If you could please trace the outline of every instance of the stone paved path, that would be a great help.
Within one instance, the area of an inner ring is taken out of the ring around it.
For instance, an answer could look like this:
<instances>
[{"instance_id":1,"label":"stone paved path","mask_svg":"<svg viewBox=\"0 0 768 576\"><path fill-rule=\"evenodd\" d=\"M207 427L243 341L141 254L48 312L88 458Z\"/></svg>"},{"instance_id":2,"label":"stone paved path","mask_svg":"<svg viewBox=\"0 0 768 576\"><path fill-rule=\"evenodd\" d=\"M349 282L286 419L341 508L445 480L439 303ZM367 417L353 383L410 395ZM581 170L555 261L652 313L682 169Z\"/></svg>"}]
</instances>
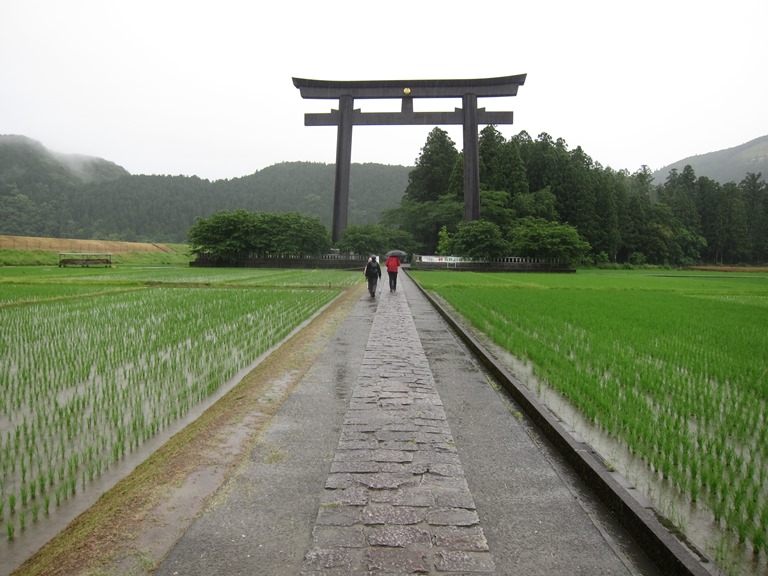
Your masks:
<instances>
[{"instance_id":1,"label":"stone paved path","mask_svg":"<svg viewBox=\"0 0 768 576\"><path fill-rule=\"evenodd\" d=\"M384 574L492 574L495 568L440 399L405 296L402 292L389 293L385 286L371 329L357 385L353 392L321 501L312 535L312 543L304 562L303 576L366 574L372 572Z\"/></svg>"},{"instance_id":2,"label":"stone paved path","mask_svg":"<svg viewBox=\"0 0 768 576\"><path fill-rule=\"evenodd\" d=\"M365 295L351 307L319 355L250 450L153 572L155 576L363 576L403 576L410 574L525 576L656 576L660 575L522 413L498 387L404 273L396 293L386 290L374 300Z\"/></svg>"}]
</instances>

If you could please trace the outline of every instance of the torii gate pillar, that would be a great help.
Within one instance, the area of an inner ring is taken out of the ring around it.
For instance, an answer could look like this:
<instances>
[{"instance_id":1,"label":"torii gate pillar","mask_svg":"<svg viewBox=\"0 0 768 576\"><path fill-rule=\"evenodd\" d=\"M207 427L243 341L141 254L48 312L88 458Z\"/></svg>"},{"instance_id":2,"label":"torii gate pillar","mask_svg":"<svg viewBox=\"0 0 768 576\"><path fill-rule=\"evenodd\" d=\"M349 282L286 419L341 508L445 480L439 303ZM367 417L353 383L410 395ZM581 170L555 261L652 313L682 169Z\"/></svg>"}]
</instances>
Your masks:
<instances>
[{"instance_id":1,"label":"torii gate pillar","mask_svg":"<svg viewBox=\"0 0 768 576\"><path fill-rule=\"evenodd\" d=\"M469 221L480 217L479 194L479 159L478 126L482 124L513 124L513 112L492 112L476 106L478 97L514 96L525 80L526 74L494 78L466 80L396 80L374 81L333 81L292 78L304 99L339 99L339 108L328 113L305 114L305 126L338 126L332 237L334 242L338 241L347 225L351 155L352 125L440 125L463 124L464 154L464 197L465 201L464 220ZM462 108L449 112L413 112L413 98L462 98ZM383 99L398 98L402 100L401 112L381 112L365 113L354 109L354 98L363 99Z\"/></svg>"}]
</instances>

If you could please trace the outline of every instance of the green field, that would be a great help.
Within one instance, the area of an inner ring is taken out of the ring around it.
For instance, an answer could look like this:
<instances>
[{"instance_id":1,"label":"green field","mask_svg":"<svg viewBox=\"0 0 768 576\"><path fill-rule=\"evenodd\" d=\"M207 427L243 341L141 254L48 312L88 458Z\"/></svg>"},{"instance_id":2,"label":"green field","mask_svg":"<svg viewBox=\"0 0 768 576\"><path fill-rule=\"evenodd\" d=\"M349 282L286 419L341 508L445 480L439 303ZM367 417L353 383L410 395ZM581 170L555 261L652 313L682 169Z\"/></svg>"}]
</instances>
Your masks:
<instances>
[{"instance_id":1,"label":"green field","mask_svg":"<svg viewBox=\"0 0 768 576\"><path fill-rule=\"evenodd\" d=\"M126 267L108 268L0 267L0 522L9 539L33 524L44 521L52 509L77 493L127 454L186 414L333 299L362 278L359 272L289 270L165 268Z\"/></svg>"},{"instance_id":2,"label":"green field","mask_svg":"<svg viewBox=\"0 0 768 576\"><path fill-rule=\"evenodd\" d=\"M45 519L50 509L85 488L89 482L206 397L342 291L362 280L359 272L162 267L70 268L0 266L0 524L9 537ZM768 274L623 271L601 272L582 271L575 274L411 272L424 288L440 295L478 329L532 367L536 377L569 398L592 423L625 444L657 478L715 516L717 525L765 565L768 524Z\"/></svg>"},{"instance_id":3,"label":"green field","mask_svg":"<svg viewBox=\"0 0 768 576\"><path fill-rule=\"evenodd\" d=\"M768 296L768 273L744 273L616 271L608 272L584 271L571 275L449 272L412 272L412 276L427 290L435 292L494 342L531 366L536 377L564 395L596 426L622 442L634 454L641 457L658 480L669 483L690 501L710 509L718 526L755 555L764 557L768 552Z\"/></svg>"}]
</instances>

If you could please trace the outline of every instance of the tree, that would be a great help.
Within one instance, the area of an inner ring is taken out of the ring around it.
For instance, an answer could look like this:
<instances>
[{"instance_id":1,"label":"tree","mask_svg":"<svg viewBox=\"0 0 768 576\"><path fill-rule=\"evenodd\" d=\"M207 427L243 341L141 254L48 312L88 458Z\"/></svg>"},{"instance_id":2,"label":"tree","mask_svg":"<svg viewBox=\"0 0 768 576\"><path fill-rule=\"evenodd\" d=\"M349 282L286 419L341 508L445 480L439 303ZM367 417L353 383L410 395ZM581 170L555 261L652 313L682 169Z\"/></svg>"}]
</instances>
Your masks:
<instances>
[{"instance_id":1,"label":"tree","mask_svg":"<svg viewBox=\"0 0 768 576\"><path fill-rule=\"evenodd\" d=\"M576 149L569 153L568 158L562 169L562 176L556 194L559 201L557 207L563 221L575 226L580 235L593 245L600 243L600 223L597 216L597 175L600 171L595 168L592 159L578 146Z\"/></svg>"},{"instance_id":2,"label":"tree","mask_svg":"<svg viewBox=\"0 0 768 576\"><path fill-rule=\"evenodd\" d=\"M633 254L643 253L645 258L645 240L649 226L649 218L651 203L647 195L637 191L632 185L630 180L630 185L618 207L618 227L621 240L619 250L617 254L617 261L629 263Z\"/></svg>"},{"instance_id":3,"label":"tree","mask_svg":"<svg viewBox=\"0 0 768 576\"><path fill-rule=\"evenodd\" d=\"M418 252L425 254L433 254L437 246L439 230L445 225L452 232L463 218L463 202L447 193L435 201L417 202L404 197L399 208L385 212L383 222L388 225L399 228L411 235L416 243Z\"/></svg>"},{"instance_id":4,"label":"tree","mask_svg":"<svg viewBox=\"0 0 768 576\"><path fill-rule=\"evenodd\" d=\"M528 184L531 190L541 190L548 186L555 195L558 200L556 208L561 218L568 221L571 214L565 209L568 204L563 197L562 184L564 180L564 170L570 160L564 140L558 139L556 143L548 133L541 133L535 142L525 138L527 134L520 138L521 146L521 156L526 164Z\"/></svg>"},{"instance_id":5,"label":"tree","mask_svg":"<svg viewBox=\"0 0 768 576\"><path fill-rule=\"evenodd\" d=\"M488 125L480 131L478 142L479 158L479 177L481 186L488 189L501 190L499 186L499 180L503 179L503 166L499 163L499 158L502 153L506 140L502 134L492 125Z\"/></svg>"},{"instance_id":6,"label":"tree","mask_svg":"<svg viewBox=\"0 0 768 576\"><path fill-rule=\"evenodd\" d=\"M191 253L197 255L206 255L213 260L226 264L233 264L248 252L250 245L249 237L252 220L250 214L244 210L237 210L233 212L220 211L207 218L198 218L193 226L189 229L188 238Z\"/></svg>"},{"instance_id":7,"label":"tree","mask_svg":"<svg viewBox=\"0 0 768 576\"><path fill-rule=\"evenodd\" d=\"M761 180L761 173L747 173L746 177L739 183L739 187L742 192L749 218L749 232L751 260L761 262L768 259L768 187L765 182Z\"/></svg>"},{"instance_id":8,"label":"tree","mask_svg":"<svg viewBox=\"0 0 768 576\"><path fill-rule=\"evenodd\" d=\"M702 254L706 262L722 263L723 259L727 233L726 226L726 212L724 208L727 204L727 199L722 186L717 182L705 177L700 177L697 185L701 198L701 220L702 234L706 240L706 247Z\"/></svg>"},{"instance_id":9,"label":"tree","mask_svg":"<svg viewBox=\"0 0 768 576\"><path fill-rule=\"evenodd\" d=\"M417 244L411 235L403 230L381 225L353 225L346 228L340 241L338 247L342 252L355 254L363 256L373 254L381 255L392 249L399 249L411 254L417 252Z\"/></svg>"},{"instance_id":10,"label":"tree","mask_svg":"<svg viewBox=\"0 0 768 576\"><path fill-rule=\"evenodd\" d=\"M486 261L492 258L503 257L508 253L509 246L497 224L483 220L474 220L460 223L452 240L452 247L456 255L467 257L476 260Z\"/></svg>"},{"instance_id":11,"label":"tree","mask_svg":"<svg viewBox=\"0 0 768 576\"><path fill-rule=\"evenodd\" d=\"M449 180L447 192L448 196L455 198L459 201L464 202L464 170L463 153L459 153L454 164Z\"/></svg>"},{"instance_id":12,"label":"tree","mask_svg":"<svg viewBox=\"0 0 768 576\"><path fill-rule=\"evenodd\" d=\"M695 233L700 233L701 227L700 214L697 200L696 179L693 169L690 165L686 165L681 175L675 168L671 170L664 184L659 190L659 201L667 205L672 209L672 213L682 226Z\"/></svg>"},{"instance_id":13,"label":"tree","mask_svg":"<svg viewBox=\"0 0 768 576\"><path fill-rule=\"evenodd\" d=\"M287 256L298 256L307 257L327 253L330 248L330 240L327 230L317 217L311 217L296 213L261 213L257 215L257 219L263 220L267 228L271 229L272 233L268 235L272 242L269 253Z\"/></svg>"},{"instance_id":14,"label":"tree","mask_svg":"<svg viewBox=\"0 0 768 576\"><path fill-rule=\"evenodd\" d=\"M585 238L590 244L594 253L607 255L610 261L615 261L617 257L621 240L618 219L617 189L621 180L620 175L609 168L605 170L595 170L593 182L595 187L595 210L594 217L597 230L591 234L584 234Z\"/></svg>"},{"instance_id":15,"label":"tree","mask_svg":"<svg viewBox=\"0 0 768 576\"><path fill-rule=\"evenodd\" d=\"M440 230L438 236L438 242L436 250L436 254L440 255L447 256L452 254L452 240L446 226L443 226Z\"/></svg>"},{"instance_id":16,"label":"tree","mask_svg":"<svg viewBox=\"0 0 768 576\"><path fill-rule=\"evenodd\" d=\"M409 232L395 228L385 226L381 226L386 240L386 250L398 249L410 254L418 253L418 244Z\"/></svg>"},{"instance_id":17,"label":"tree","mask_svg":"<svg viewBox=\"0 0 768 576\"><path fill-rule=\"evenodd\" d=\"M558 217L555 207L556 202L556 198L549 188L549 186L532 193L520 193L513 197L512 202L512 209L517 219L529 216L541 218L552 221L556 221Z\"/></svg>"},{"instance_id":18,"label":"tree","mask_svg":"<svg viewBox=\"0 0 768 576\"><path fill-rule=\"evenodd\" d=\"M496 223L501 230L506 230L511 224L514 218L515 214L513 209L509 207L509 195L506 191L490 190L485 190L480 192L480 218L487 221Z\"/></svg>"},{"instance_id":19,"label":"tree","mask_svg":"<svg viewBox=\"0 0 768 576\"><path fill-rule=\"evenodd\" d=\"M528 193L529 191L528 179L525 165L521 157L519 144L517 140L510 140L504 146L497 158L498 166L494 169L497 176L495 183L498 188L509 192L511 198L515 198L518 195Z\"/></svg>"},{"instance_id":20,"label":"tree","mask_svg":"<svg viewBox=\"0 0 768 576\"><path fill-rule=\"evenodd\" d=\"M295 213L254 213L241 209L233 211L220 211L207 218L198 218L188 232L188 238L191 253L205 256L221 264L235 264L241 259L253 256L263 257L278 256L315 256L327 252L330 246L330 236L328 230L322 225L317 217L310 217Z\"/></svg>"},{"instance_id":21,"label":"tree","mask_svg":"<svg viewBox=\"0 0 768 576\"><path fill-rule=\"evenodd\" d=\"M725 261L734 264L748 261L750 252L749 219L748 209L741 189L733 183L729 183L724 186L727 200L726 209L726 223Z\"/></svg>"},{"instance_id":22,"label":"tree","mask_svg":"<svg viewBox=\"0 0 768 576\"><path fill-rule=\"evenodd\" d=\"M386 241L385 235L382 227L377 225L350 225L345 228L341 239L338 243L338 247L341 252L356 254L362 256L374 254L380 254L385 251Z\"/></svg>"},{"instance_id":23,"label":"tree","mask_svg":"<svg viewBox=\"0 0 768 576\"><path fill-rule=\"evenodd\" d=\"M511 231L509 238L511 253L518 256L556 259L571 263L577 262L585 256L590 250L589 244L580 237L578 231L572 226L549 221L539 218L527 217L517 221Z\"/></svg>"},{"instance_id":24,"label":"tree","mask_svg":"<svg viewBox=\"0 0 768 576\"><path fill-rule=\"evenodd\" d=\"M645 255L649 263L670 265L675 262L679 254L673 242L675 225L673 213L668 205L660 203L649 204L647 227L643 232L641 252Z\"/></svg>"},{"instance_id":25,"label":"tree","mask_svg":"<svg viewBox=\"0 0 768 576\"><path fill-rule=\"evenodd\" d=\"M458 153L453 142L446 131L436 127L430 133L413 170L409 174L409 182L405 192L406 199L419 202L434 201L448 192L451 174L457 159Z\"/></svg>"},{"instance_id":26,"label":"tree","mask_svg":"<svg viewBox=\"0 0 768 576\"><path fill-rule=\"evenodd\" d=\"M3 234L29 236L39 235L40 227L40 217L37 206L29 197L23 194L16 194L11 196L0 195L0 230Z\"/></svg>"}]
</instances>

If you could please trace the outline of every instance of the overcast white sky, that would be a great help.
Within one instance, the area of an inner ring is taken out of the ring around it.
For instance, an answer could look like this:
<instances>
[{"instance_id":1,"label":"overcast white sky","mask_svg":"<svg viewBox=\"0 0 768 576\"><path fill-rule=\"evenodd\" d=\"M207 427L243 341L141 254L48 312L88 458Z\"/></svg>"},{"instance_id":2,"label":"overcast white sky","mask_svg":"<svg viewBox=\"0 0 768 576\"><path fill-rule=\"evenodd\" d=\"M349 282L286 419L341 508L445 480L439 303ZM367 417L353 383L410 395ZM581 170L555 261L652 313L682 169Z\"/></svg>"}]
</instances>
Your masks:
<instances>
[{"instance_id":1,"label":"overcast white sky","mask_svg":"<svg viewBox=\"0 0 768 576\"><path fill-rule=\"evenodd\" d=\"M260 2L241 0L0 0L0 134L19 134L34 138L51 150L103 157L136 174L186 174L213 180L243 176L282 161L335 162L336 128L304 126L304 112L329 112L338 101L302 100L291 77L337 80L479 78L528 74L516 97L479 100L488 110L514 110L515 125L497 127L508 138L524 129L534 138L543 132L566 141L570 149L580 146L601 165L634 171L644 164L655 170L685 157L731 147L768 134L768 34L768 1L764 0L537 0L515 1L390 0L386 2L333 0ZM413 165L432 127L354 127L352 161ZM456 100L417 100L416 110L450 110L462 104ZM355 104L365 112L398 110L398 102L359 100ZM445 127L461 150L461 127Z\"/></svg>"}]
</instances>

